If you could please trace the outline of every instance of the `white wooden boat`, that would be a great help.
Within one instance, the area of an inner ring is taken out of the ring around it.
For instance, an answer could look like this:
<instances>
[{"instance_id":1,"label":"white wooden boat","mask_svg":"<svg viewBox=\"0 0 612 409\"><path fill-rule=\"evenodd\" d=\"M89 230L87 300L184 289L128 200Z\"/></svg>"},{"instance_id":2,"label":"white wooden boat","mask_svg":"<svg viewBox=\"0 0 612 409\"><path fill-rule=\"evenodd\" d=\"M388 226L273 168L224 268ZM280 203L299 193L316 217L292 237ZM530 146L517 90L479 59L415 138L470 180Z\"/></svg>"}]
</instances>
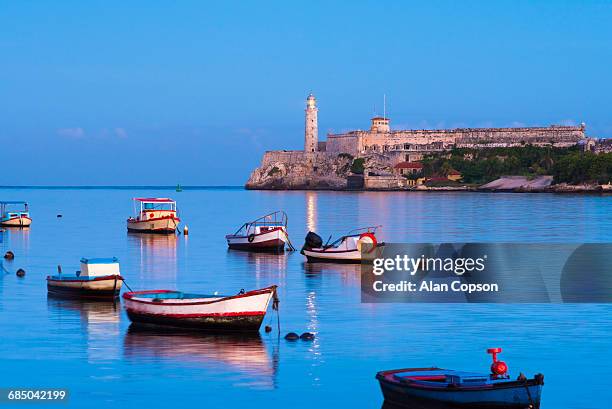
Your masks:
<instances>
[{"instance_id":1,"label":"white wooden boat","mask_svg":"<svg viewBox=\"0 0 612 409\"><path fill-rule=\"evenodd\" d=\"M127 228L129 232L151 233L170 234L175 233L181 220L177 214L176 202L168 198L134 198L135 215L127 219Z\"/></svg>"},{"instance_id":2,"label":"white wooden boat","mask_svg":"<svg viewBox=\"0 0 612 409\"><path fill-rule=\"evenodd\" d=\"M287 231L287 216L285 212L281 211L277 211L261 217L251 222L244 223L234 234L225 235L229 249L257 251L284 251L285 246L289 241Z\"/></svg>"},{"instance_id":3,"label":"white wooden boat","mask_svg":"<svg viewBox=\"0 0 612 409\"><path fill-rule=\"evenodd\" d=\"M0 225L10 227L29 227L32 222L29 211L28 204L23 201L2 201L0 204ZM16 209L12 209L13 206L18 206L22 207L22 210Z\"/></svg>"},{"instance_id":4,"label":"white wooden boat","mask_svg":"<svg viewBox=\"0 0 612 409\"><path fill-rule=\"evenodd\" d=\"M223 295L210 295L192 294L169 290L155 290L123 293L124 304L129 318L136 324L140 324L207 331L238 331L243 332L258 331L266 313L271 299L276 296L276 285L246 292L242 291L236 295L231 296Z\"/></svg>"},{"instance_id":5,"label":"white wooden boat","mask_svg":"<svg viewBox=\"0 0 612 409\"><path fill-rule=\"evenodd\" d=\"M81 259L81 270L76 272L76 274L62 274L60 270L57 275L47 276L47 285L48 293L52 295L77 298L114 299L118 296L123 283L123 278L120 274L118 259L114 258L97 258L89 259L85 258Z\"/></svg>"},{"instance_id":6,"label":"white wooden boat","mask_svg":"<svg viewBox=\"0 0 612 409\"><path fill-rule=\"evenodd\" d=\"M303 247L301 253L306 256L308 262L359 263L362 261L362 246L368 245L368 249L373 250L384 245L378 242L375 234L378 226L371 226L353 230L329 244L323 245L321 238L313 232L309 232Z\"/></svg>"}]
</instances>

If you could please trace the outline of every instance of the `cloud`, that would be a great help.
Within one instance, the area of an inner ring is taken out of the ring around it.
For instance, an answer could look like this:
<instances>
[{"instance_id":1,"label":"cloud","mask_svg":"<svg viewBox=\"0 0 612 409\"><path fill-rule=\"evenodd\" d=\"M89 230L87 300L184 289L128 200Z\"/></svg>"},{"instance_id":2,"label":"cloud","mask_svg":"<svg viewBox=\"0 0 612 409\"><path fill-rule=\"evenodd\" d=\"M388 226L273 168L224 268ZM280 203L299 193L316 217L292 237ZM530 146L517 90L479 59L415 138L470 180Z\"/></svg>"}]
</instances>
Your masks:
<instances>
[{"instance_id":1,"label":"cloud","mask_svg":"<svg viewBox=\"0 0 612 409\"><path fill-rule=\"evenodd\" d=\"M123 128L115 128L114 131L115 135L120 138L127 138L128 134L126 130Z\"/></svg>"},{"instance_id":2,"label":"cloud","mask_svg":"<svg viewBox=\"0 0 612 409\"><path fill-rule=\"evenodd\" d=\"M83 128L78 127L76 128L62 128L57 130L58 135L62 136L63 137L74 139L80 139L84 137L85 136L85 132Z\"/></svg>"},{"instance_id":3,"label":"cloud","mask_svg":"<svg viewBox=\"0 0 612 409\"><path fill-rule=\"evenodd\" d=\"M70 139L101 139L112 138L125 139L128 137L128 133L126 129L121 127L113 128L105 128L97 130L91 130L86 133L84 128L78 127L72 128L61 128L57 130L57 134L62 137Z\"/></svg>"}]
</instances>

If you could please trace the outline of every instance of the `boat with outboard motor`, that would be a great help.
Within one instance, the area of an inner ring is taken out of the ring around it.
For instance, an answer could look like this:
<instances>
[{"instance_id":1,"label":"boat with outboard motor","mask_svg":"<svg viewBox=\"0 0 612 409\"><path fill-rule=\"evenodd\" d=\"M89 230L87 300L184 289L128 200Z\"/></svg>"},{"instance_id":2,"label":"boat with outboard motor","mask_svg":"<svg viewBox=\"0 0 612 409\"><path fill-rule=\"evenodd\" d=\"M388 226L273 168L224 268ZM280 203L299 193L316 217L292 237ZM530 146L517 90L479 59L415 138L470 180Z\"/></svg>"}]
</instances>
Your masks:
<instances>
[{"instance_id":1,"label":"boat with outboard motor","mask_svg":"<svg viewBox=\"0 0 612 409\"><path fill-rule=\"evenodd\" d=\"M225 236L229 249L255 251L284 251L285 245L291 245L287 233L287 214L283 211L275 211L259 218L253 221L244 223L234 234L230 234Z\"/></svg>"},{"instance_id":2,"label":"boat with outboard motor","mask_svg":"<svg viewBox=\"0 0 612 409\"><path fill-rule=\"evenodd\" d=\"M435 367L427 368L411 368L383 371L377 373L376 378L379 382L385 401L399 406L413 408L452 409L459 408L514 409L536 409L540 407L542 388L544 384L544 378L543 374L536 374L532 379L527 379L522 373L515 379L510 379L506 363L497 359L497 354L501 352L501 348L492 348L487 350L492 356L491 374L483 374L443 369Z\"/></svg>"},{"instance_id":3,"label":"boat with outboard motor","mask_svg":"<svg viewBox=\"0 0 612 409\"><path fill-rule=\"evenodd\" d=\"M32 222L29 211L28 203L24 201L0 201L0 225L8 227L29 227ZM21 206L23 209L12 209L13 206Z\"/></svg>"},{"instance_id":4,"label":"boat with outboard motor","mask_svg":"<svg viewBox=\"0 0 612 409\"><path fill-rule=\"evenodd\" d=\"M273 285L268 287L246 292L242 289L237 295L206 295L186 293L169 290L156 290L129 292L122 294L129 319L135 324L187 329L204 331L241 332L258 331L267 311L270 301L274 299L273 308L277 310L278 300L276 293L277 286Z\"/></svg>"},{"instance_id":5,"label":"boat with outboard motor","mask_svg":"<svg viewBox=\"0 0 612 409\"><path fill-rule=\"evenodd\" d=\"M74 298L101 299L114 299L118 297L124 280L120 272L118 259L114 257L112 258L82 258L80 261L81 270L72 275L68 274L62 274L60 265L58 268L58 275L46 276L48 293L52 295Z\"/></svg>"},{"instance_id":6,"label":"boat with outboard motor","mask_svg":"<svg viewBox=\"0 0 612 409\"><path fill-rule=\"evenodd\" d=\"M304 246L302 247L301 254L305 255L308 262L325 262L348 263L360 263L363 259L362 250L362 246L368 246L368 252L385 245L382 243L378 243L376 236L376 230L382 226L370 226L349 231L348 233L329 244L324 245L320 236L313 232L309 232L306 236ZM331 242L331 235L327 242Z\"/></svg>"},{"instance_id":7,"label":"boat with outboard motor","mask_svg":"<svg viewBox=\"0 0 612 409\"><path fill-rule=\"evenodd\" d=\"M169 198L134 198L134 206L135 216L127 218L127 228L129 232L171 234L175 233L181 220L178 216L176 202Z\"/></svg>"}]
</instances>

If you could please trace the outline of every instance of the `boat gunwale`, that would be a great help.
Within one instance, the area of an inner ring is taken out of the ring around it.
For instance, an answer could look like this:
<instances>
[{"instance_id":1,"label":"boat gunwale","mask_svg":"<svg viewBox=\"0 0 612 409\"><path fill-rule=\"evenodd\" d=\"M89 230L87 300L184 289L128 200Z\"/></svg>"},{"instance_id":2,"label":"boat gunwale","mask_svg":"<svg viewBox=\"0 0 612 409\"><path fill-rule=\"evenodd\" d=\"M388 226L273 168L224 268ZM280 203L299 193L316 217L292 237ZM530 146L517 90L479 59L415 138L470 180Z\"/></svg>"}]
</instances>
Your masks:
<instances>
[{"instance_id":1,"label":"boat gunwale","mask_svg":"<svg viewBox=\"0 0 612 409\"><path fill-rule=\"evenodd\" d=\"M342 250L331 250L323 248L321 249L323 250L318 250L313 248L309 249L308 248L304 248L305 253L307 251L320 254L326 253L328 254L332 254L345 253L354 252L361 253L360 250L356 249Z\"/></svg>"},{"instance_id":2,"label":"boat gunwale","mask_svg":"<svg viewBox=\"0 0 612 409\"><path fill-rule=\"evenodd\" d=\"M226 239L236 239L247 238L252 235L252 236L256 237L267 234L272 233L279 231L285 231L283 226L276 226L271 230L270 230L258 233L254 233L247 235L242 235L230 234L225 236Z\"/></svg>"},{"instance_id":3,"label":"boat gunwale","mask_svg":"<svg viewBox=\"0 0 612 409\"><path fill-rule=\"evenodd\" d=\"M543 380L538 380L534 378L523 380L508 380L507 382L489 383L483 385L465 386L456 386L446 383L439 386L435 385L425 385L412 380L405 380L389 379L388 376L401 372L432 370L448 370L441 368L433 367L431 368L409 368L381 371L376 374L376 378L381 384L386 384L408 388L424 390L433 390L443 392L473 392L481 390L504 389L520 387L527 387L543 385Z\"/></svg>"},{"instance_id":4,"label":"boat gunwale","mask_svg":"<svg viewBox=\"0 0 612 409\"><path fill-rule=\"evenodd\" d=\"M3 222L14 220L25 219L32 221L31 217L29 215L29 211L27 216L23 215L16 216L10 217L2 215L1 218Z\"/></svg>"},{"instance_id":5,"label":"boat gunwale","mask_svg":"<svg viewBox=\"0 0 612 409\"><path fill-rule=\"evenodd\" d=\"M168 215L159 217L155 218L152 218L144 220L139 220L130 216L127 220L127 223L144 223L157 221L166 219L170 219L175 220L180 222L182 220L177 216L171 215Z\"/></svg>"},{"instance_id":6,"label":"boat gunwale","mask_svg":"<svg viewBox=\"0 0 612 409\"><path fill-rule=\"evenodd\" d=\"M328 249L333 249L335 247L326 247L310 248L306 248L306 247L302 250L317 253L330 253L328 254L336 253L357 252L361 253L361 251L357 249L341 250L330 250ZM381 243L376 243L376 245L374 248L382 247L386 246L384 242L379 242Z\"/></svg>"},{"instance_id":7,"label":"boat gunwale","mask_svg":"<svg viewBox=\"0 0 612 409\"><path fill-rule=\"evenodd\" d=\"M125 293L121 296L126 300L144 304L162 306L181 306L204 305L212 304L229 300L260 295L268 293L273 293L276 291L277 285L267 287L231 296L220 296L221 298L209 301L185 302L154 301L154 299L148 300L137 299L138 295L160 294L175 293L181 293L180 291L172 290L154 290L134 291Z\"/></svg>"},{"instance_id":8,"label":"boat gunwale","mask_svg":"<svg viewBox=\"0 0 612 409\"><path fill-rule=\"evenodd\" d=\"M81 277L69 275L66 276L70 278L63 279L56 276L52 276L50 275L46 277L47 282L55 281L56 282L87 282L98 281L115 280L126 281L121 275L108 275L104 276L92 277L85 276Z\"/></svg>"}]
</instances>

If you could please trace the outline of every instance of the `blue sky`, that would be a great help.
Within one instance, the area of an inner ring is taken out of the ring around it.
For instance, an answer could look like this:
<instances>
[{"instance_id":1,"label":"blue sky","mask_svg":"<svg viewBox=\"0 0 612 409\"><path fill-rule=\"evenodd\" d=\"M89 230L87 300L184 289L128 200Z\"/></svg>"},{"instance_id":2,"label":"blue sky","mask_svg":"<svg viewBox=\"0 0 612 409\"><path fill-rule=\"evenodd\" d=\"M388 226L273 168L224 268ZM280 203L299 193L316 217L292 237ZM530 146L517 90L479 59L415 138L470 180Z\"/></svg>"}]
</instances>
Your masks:
<instances>
[{"instance_id":1,"label":"blue sky","mask_svg":"<svg viewBox=\"0 0 612 409\"><path fill-rule=\"evenodd\" d=\"M590 136L612 137L612 2L531 2L384 2L380 1L236 2L144 2L19 1L0 3L0 140L4 152L0 185L133 185L193 184L202 185L241 185L266 149L301 149L303 141L303 111L305 98L311 90L318 98L320 139L328 132L367 127L375 108L381 111L383 93L387 95L388 114L394 128L535 125L585 122Z\"/></svg>"}]
</instances>

